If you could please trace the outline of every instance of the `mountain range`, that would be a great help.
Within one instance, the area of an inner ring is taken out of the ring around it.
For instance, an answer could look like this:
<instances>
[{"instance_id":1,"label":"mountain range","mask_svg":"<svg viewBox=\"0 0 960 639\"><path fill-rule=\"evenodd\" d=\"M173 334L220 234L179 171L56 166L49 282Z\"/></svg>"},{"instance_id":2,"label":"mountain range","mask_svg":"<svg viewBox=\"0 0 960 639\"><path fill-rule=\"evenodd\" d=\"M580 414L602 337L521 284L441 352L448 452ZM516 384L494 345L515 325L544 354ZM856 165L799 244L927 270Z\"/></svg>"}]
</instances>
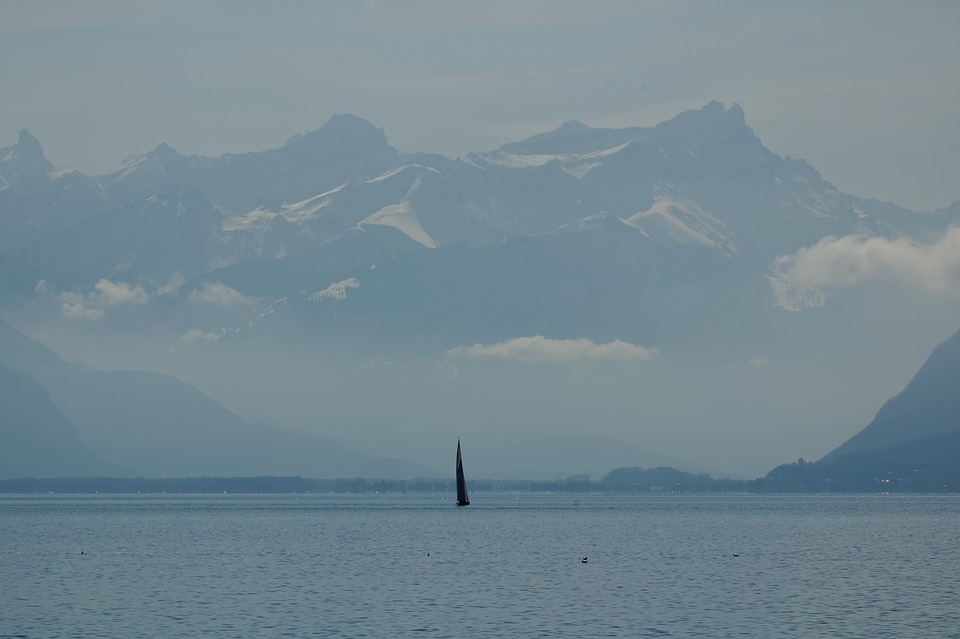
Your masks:
<instances>
[{"instance_id":1,"label":"mountain range","mask_svg":"<svg viewBox=\"0 0 960 639\"><path fill-rule=\"evenodd\" d=\"M655 126L604 130L573 121L528 139L455 159L394 149L381 129L353 115L340 115L274 149L216 157L186 156L163 144L98 177L53 165L29 131L0 152L0 312L41 340L105 370L80 370L47 353L57 372L0 357L1 364L44 385L62 415L103 459L148 473L255 474L285 465L309 475L321 461L331 473L368 474L370 458L405 457L384 476L428 472L457 433L476 433L485 474L605 472L614 466L691 459L698 470L748 472L785 451L771 443L750 462L737 437L759 442L781 427L784 447L817 424L820 453L856 432L868 406L902 385L935 342L956 329L950 314L957 303L885 283L844 283L803 270L813 253L878 246L925 248L943 240L960 220L960 203L927 213L840 192L805 161L777 155L762 144L739 106L713 102ZM211 453L229 433L262 452L261 460L234 449L229 464ZM199 440L173 406L182 405L219 435ZM688 457L681 442L697 438L707 428L708 449ZM137 420L143 425L128 442L117 435ZM899 316L906 309L933 309L920 319ZM374 452L352 458L342 449ZM862 360L869 370L851 375ZM777 379L778 389L757 393Z\"/></svg>"}]
</instances>

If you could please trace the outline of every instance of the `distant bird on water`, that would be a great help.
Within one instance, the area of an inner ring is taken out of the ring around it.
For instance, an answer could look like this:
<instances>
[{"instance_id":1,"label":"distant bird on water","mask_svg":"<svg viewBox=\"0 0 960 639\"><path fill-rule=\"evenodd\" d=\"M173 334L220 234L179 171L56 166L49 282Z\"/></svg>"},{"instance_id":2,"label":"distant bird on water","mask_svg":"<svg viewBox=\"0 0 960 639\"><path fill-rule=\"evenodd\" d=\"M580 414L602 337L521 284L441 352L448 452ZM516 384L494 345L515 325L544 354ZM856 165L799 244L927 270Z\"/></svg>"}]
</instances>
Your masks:
<instances>
[{"instance_id":1,"label":"distant bird on water","mask_svg":"<svg viewBox=\"0 0 960 639\"><path fill-rule=\"evenodd\" d=\"M741 556L737 553L733 553L733 557L738 557Z\"/></svg>"},{"instance_id":2,"label":"distant bird on water","mask_svg":"<svg viewBox=\"0 0 960 639\"><path fill-rule=\"evenodd\" d=\"M585 555L581 560L581 563L586 564L584 563L588 563L588 559Z\"/></svg>"}]
</instances>

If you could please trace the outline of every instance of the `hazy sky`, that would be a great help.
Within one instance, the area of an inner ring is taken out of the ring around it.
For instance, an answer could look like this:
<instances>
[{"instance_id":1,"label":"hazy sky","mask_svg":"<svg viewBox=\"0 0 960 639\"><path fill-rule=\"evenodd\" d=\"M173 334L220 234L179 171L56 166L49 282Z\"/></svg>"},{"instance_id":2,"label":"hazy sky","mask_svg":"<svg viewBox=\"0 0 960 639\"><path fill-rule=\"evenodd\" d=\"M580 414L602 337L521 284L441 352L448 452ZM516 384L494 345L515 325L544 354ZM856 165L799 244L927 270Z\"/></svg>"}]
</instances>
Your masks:
<instances>
[{"instance_id":1,"label":"hazy sky","mask_svg":"<svg viewBox=\"0 0 960 639\"><path fill-rule=\"evenodd\" d=\"M319 128L335 113L353 113L383 127L391 144L404 151L429 151L457 158L472 150L489 150L576 118L592 126L649 126L713 99L742 104L749 123L775 153L805 158L841 190L928 210L960 200L960 73L960 1L890 2L879 0L840 2L568 0L410 1L253 1L0 0L0 146L15 143L20 127L35 133L53 164L76 166L89 173L104 173L125 158L165 142L184 153L211 155L276 147L294 134Z\"/></svg>"}]
</instances>

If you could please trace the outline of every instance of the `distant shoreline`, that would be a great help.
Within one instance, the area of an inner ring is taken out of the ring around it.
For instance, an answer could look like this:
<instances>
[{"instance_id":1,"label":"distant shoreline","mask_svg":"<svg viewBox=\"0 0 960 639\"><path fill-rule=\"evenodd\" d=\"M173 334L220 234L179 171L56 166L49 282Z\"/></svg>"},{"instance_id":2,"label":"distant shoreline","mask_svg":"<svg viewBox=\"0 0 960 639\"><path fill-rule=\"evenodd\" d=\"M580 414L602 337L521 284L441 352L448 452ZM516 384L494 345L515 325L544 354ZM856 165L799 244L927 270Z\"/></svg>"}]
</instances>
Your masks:
<instances>
[{"instance_id":1,"label":"distant shoreline","mask_svg":"<svg viewBox=\"0 0 960 639\"><path fill-rule=\"evenodd\" d=\"M294 493L453 493L456 487L453 479L432 479L386 480L362 478L321 479L297 477L258 476L251 477L123 478L20 478L0 480L0 494L187 494L252 493L271 494ZM614 482L607 478L597 481L579 477L548 481L536 480L475 480L470 482L471 492L482 493L518 492L670 494L676 493L954 493L960 490L953 482L932 482L925 484L878 481L838 482L829 485L819 482L789 481L771 481L770 477L751 480L716 479L704 475L694 475L676 471L676 481L662 482L643 481Z\"/></svg>"}]
</instances>

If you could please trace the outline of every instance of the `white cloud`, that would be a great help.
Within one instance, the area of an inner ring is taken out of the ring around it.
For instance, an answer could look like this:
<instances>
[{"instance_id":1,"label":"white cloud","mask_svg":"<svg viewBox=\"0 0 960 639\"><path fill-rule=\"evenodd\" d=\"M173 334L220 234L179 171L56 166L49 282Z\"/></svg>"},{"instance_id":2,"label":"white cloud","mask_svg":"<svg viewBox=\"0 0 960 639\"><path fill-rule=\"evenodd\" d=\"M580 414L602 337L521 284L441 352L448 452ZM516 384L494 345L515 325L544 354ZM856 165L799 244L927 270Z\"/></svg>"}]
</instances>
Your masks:
<instances>
[{"instance_id":1,"label":"white cloud","mask_svg":"<svg viewBox=\"0 0 960 639\"><path fill-rule=\"evenodd\" d=\"M541 336L518 337L490 345L477 344L457 347L446 351L449 357L485 357L534 362L551 362L590 359L633 360L646 360L652 358L658 351L618 340L603 344L597 344L586 338L570 339L551 339Z\"/></svg>"},{"instance_id":2,"label":"white cloud","mask_svg":"<svg viewBox=\"0 0 960 639\"><path fill-rule=\"evenodd\" d=\"M842 237L827 237L811 247L803 248L793 254L777 258L774 266L784 280L803 286L849 286L868 281L893 281L937 292L956 292L960 283L960 227L951 227L941 239L929 245L921 245L904 238L892 240L882 238L853 235Z\"/></svg>"},{"instance_id":3,"label":"white cloud","mask_svg":"<svg viewBox=\"0 0 960 639\"><path fill-rule=\"evenodd\" d=\"M71 319L97 320L105 316L107 308L117 306L138 306L146 304L150 301L151 295L141 286L123 282L115 282L105 279L101 279L95 284L93 289L85 293L65 292L56 296L57 300L61 302L61 312L64 317ZM44 294L48 289L42 280L37 287L38 293Z\"/></svg>"},{"instance_id":4,"label":"white cloud","mask_svg":"<svg viewBox=\"0 0 960 639\"><path fill-rule=\"evenodd\" d=\"M205 282L198 288L191 292L188 298L191 301L214 305L227 306L240 303L250 303L254 300L243 295L239 292L224 284L219 282Z\"/></svg>"},{"instance_id":5,"label":"white cloud","mask_svg":"<svg viewBox=\"0 0 960 639\"><path fill-rule=\"evenodd\" d=\"M94 290L88 297L99 306L140 305L146 304L150 299L150 294L141 286L137 286L124 282L112 282L106 279L101 279L94 286Z\"/></svg>"},{"instance_id":6,"label":"white cloud","mask_svg":"<svg viewBox=\"0 0 960 639\"><path fill-rule=\"evenodd\" d=\"M185 332L178 340L178 345L184 345L188 346L198 344L203 344L215 341L222 336L222 332L207 332L194 328Z\"/></svg>"},{"instance_id":7,"label":"white cloud","mask_svg":"<svg viewBox=\"0 0 960 639\"><path fill-rule=\"evenodd\" d=\"M71 319L81 319L94 320L102 318L105 313L102 309L90 308L86 307L82 302L64 302L61 307L61 311L64 317Z\"/></svg>"}]
</instances>

